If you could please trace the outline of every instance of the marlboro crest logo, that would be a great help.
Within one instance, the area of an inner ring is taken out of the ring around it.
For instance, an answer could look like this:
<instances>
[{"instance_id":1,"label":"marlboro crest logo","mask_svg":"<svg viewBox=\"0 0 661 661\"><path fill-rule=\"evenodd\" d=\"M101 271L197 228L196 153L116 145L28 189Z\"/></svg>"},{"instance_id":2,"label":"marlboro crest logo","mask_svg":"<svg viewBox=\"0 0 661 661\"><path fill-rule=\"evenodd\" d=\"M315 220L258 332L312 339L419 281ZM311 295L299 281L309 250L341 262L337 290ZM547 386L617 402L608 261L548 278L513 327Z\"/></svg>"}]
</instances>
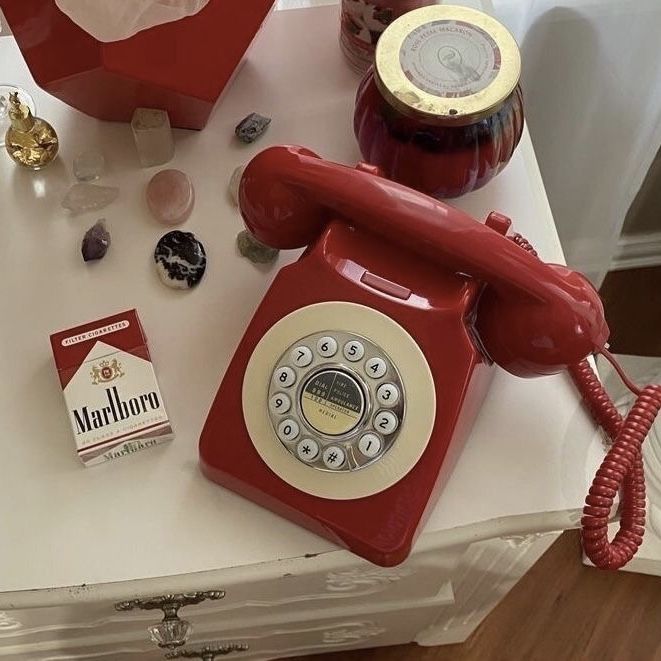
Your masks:
<instances>
[{"instance_id":1,"label":"marlboro crest logo","mask_svg":"<svg viewBox=\"0 0 661 661\"><path fill-rule=\"evenodd\" d=\"M116 358L111 361L103 360L93 366L90 375L92 379L92 383L96 385L108 383L120 377L124 376L121 363L120 364Z\"/></svg>"}]
</instances>

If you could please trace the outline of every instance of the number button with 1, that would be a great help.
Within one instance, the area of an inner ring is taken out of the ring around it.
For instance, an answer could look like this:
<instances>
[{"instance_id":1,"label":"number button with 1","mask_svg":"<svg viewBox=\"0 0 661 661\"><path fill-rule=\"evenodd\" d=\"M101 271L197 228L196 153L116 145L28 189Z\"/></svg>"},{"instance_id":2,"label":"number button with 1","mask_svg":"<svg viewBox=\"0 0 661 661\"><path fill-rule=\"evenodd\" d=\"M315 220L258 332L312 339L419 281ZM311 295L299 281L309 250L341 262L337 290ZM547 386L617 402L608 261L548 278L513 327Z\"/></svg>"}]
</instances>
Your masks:
<instances>
[{"instance_id":1,"label":"number button with 1","mask_svg":"<svg viewBox=\"0 0 661 661\"><path fill-rule=\"evenodd\" d=\"M372 458L378 455L381 449L382 445L380 438L374 434L369 433L362 436L359 441L358 446L359 450L365 457Z\"/></svg>"}]
</instances>

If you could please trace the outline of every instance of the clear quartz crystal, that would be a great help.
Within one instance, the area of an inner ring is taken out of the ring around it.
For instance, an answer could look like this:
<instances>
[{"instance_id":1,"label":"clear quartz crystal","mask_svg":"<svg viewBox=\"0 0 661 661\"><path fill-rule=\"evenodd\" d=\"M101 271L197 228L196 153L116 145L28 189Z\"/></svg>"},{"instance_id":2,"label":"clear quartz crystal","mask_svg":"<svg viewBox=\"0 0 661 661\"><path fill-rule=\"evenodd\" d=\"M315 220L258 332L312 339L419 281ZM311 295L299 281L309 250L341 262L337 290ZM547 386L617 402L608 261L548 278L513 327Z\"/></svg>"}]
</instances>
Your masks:
<instances>
[{"instance_id":1,"label":"clear quartz crystal","mask_svg":"<svg viewBox=\"0 0 661 661\"><path fill-rule=\"evenodd\" d=\"M247 166L247 163L237 167L234 171L230 179L229 187L228 187L230 195L235 205L239 207L239 191L241 179L245 170Z\"/></svg>"},{"instance_id":2,"label":"clear quartz crystal","mask_svg":"<svg viewBox=\"0 0 661 661\"><path fill-rule=\"evenodd\" d=\"M62 206L71 211L74 215L87 211L101 209L116 200L119 194L119 189L115 187L109 187L86 183L77 183L72 186L65 196L62 202Z\"/></svg>"},{"instance_id":3,"label":"clear quartz crystal","mask_svg":"<svg viewBox=\"0 0 661 661\"><path fill-rule=\"evenodd\" d=\"M105 159L103 153L98 150L91 149L80 153L76 156L73 162L73 169L76 179L83 182L88 182L96 180L103 174L105 167Z\"/></svg>"},{"instance_id":4,"label":"clear quartz crystal","mask_svg":"<svg viewBox=\"0 0 661 661\"><path fill-rule=\"evenodd\" d=\"M131 125L140 162L143 167L149 167L166 163L173 158L175 150L172 132L168 115L166 111L157 109L137 108L134 112Z\"/></svg>"},{"instance_id":5,"label":"clear quartz crystal","mask_svg":"<svg viewBox=\"0 0 661 661\"><path fill-rule=\"evenodd\" d=\"M172 649L184 645L192 632L193 628L190 622L177 617L175 618L168 618L159 623L149 627L148 629L152 641L162 648L168 648Z\"/></svg>"}]
</instances>

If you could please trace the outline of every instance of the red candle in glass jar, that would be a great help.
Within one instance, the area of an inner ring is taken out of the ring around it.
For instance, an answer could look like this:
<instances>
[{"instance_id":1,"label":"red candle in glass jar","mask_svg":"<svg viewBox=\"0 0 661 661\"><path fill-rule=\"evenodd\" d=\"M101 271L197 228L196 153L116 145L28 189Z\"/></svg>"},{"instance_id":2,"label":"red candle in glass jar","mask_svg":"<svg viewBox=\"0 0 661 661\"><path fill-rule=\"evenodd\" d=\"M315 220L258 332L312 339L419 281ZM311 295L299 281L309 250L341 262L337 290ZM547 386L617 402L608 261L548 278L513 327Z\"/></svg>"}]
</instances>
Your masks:
<instances>
[{"instance_id":1,"label":"red candle in glass jar","mask_svg":"<svg viewBox=\"0 0 661 661\"><path fill-rule=\"evenodd\" d=\"M510 159L520 139L524 121L522 93L519 84L521 65L519 50L513 37L499 22L484 13L464 7L441 5L414 10L398 18L384 31L377 46L375 63L362 80L357 94L354 127L363 157L368 162L381 168L387 177L425 193L441 198L456 197L481 187L501 171Z\"/></svg>"},{"instance_id":2,"label":"red candle in glass jar","mask_svg":"<svg viewBox=\"0 0 661 661\"><path fill-rule=\"evenodd\" d=\"M361 72L366 71L373 63L376 45L381 35L388 25L401 15L414 9L435 3L436 0L342 0L341 15L340 44L347 59L354 69Z\"/></svg>"}]
</instances>

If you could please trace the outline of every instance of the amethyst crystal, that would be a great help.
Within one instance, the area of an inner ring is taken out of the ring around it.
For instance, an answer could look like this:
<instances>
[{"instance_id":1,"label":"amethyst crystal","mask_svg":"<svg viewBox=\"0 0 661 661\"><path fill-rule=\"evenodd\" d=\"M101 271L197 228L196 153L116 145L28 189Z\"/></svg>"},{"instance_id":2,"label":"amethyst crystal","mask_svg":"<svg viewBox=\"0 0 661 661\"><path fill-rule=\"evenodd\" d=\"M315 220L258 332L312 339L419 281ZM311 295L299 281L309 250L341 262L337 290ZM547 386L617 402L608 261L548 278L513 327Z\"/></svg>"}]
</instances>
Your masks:
<instances>
[{"instance_id":1,"label":"amethyst crystal","mask_svg":"<svg viewBox=\"0 0 661 661\"><path fill-rule=\"evenodd\" d=\"M100 219L86 232L82 241L81 250L83 258L85 262L102 259L105 255L111 243L111 239L110 234L106 228L105 219Z\"/></svg>"}]
</instances>

